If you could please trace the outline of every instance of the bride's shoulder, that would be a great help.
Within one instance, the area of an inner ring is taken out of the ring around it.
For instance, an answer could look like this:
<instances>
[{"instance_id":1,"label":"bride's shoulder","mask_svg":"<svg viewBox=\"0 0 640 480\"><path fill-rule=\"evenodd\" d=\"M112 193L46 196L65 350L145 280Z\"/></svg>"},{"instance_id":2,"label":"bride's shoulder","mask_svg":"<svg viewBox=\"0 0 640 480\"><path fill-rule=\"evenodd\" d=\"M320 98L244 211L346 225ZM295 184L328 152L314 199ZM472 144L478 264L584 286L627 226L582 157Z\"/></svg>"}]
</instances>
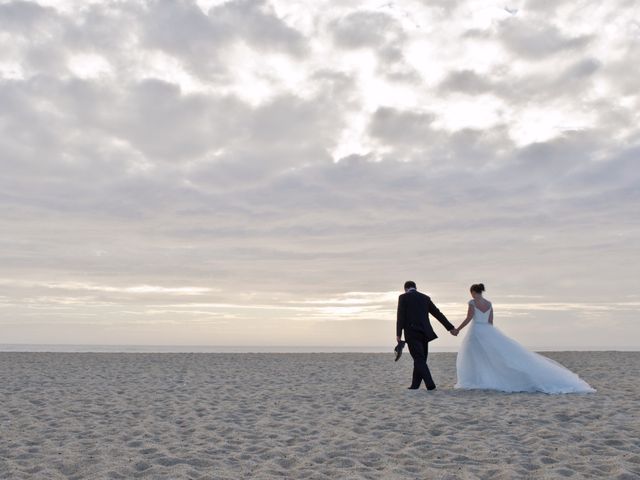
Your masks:
<instances>
[{"instance_id":1,"label":"bride's shoulder","mask_svg":"<svg viewBox=\"0 0 640 480\"><path fill-rule=\"evenodd\" d=\"M474 300L472 299L468 301L468 304L472 306L476 305L474 304Z\"/></svg>"}]
</instances>

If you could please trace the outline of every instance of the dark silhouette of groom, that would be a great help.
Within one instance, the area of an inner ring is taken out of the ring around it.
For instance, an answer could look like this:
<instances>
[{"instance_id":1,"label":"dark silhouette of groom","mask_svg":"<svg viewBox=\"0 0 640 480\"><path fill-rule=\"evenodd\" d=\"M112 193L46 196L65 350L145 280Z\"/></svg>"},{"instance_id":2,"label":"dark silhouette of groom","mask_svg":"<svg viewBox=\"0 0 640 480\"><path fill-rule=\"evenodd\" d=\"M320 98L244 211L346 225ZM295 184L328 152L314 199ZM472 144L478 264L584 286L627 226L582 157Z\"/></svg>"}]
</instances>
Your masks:
<instances>
[{"instance_id":1,"label":"dark silhouette of groom","mask_svg":"<svg viewBox=\"0 0 640 480\"><path fill-rule=\"evenodd\" d=\"M399 296L398 302L396 331L397 335L397 341L401 340L403 329L405 333L405 339L414 362L413 376L411 385L408 389L418 389L423 379L428 390L435 390L436 386L427 365L428 343L437 338L429 320L429 312L455 337L458 332L431 300L429 296L417 291L415 282L407 281L404 285L405 293Z\"/></svg>"}]
</instances>

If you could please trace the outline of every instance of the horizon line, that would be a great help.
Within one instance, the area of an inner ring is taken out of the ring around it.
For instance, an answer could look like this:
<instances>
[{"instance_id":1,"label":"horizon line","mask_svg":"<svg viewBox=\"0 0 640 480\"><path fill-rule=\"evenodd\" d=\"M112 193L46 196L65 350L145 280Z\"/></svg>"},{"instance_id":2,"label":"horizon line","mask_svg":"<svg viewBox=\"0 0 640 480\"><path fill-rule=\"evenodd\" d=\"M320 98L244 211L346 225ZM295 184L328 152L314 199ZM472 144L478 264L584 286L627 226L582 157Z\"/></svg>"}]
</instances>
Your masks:
<instances>
[{"instance_id":1,"label":"horizon line","mask_svg":"<svg viewBox=\"0 0 640 480\"><path fill-rule=\"evenodd\" d=\"M331 345L217 345L195 344L72 344L19 343L0 344L0 352L7 353L15 352L52 353L109 353L201 353L364 353L387 353L393 350L394 345L385 346ZM528 349L534 351L558 352L575 351L612 351L629 352L640 351L640 346L588 345L590 346L568 345L542 346L524 346ZM444 347L433 346L430 350L434 352L445 353L457 353L458 347Z\"/></svg>"}]
</instances>

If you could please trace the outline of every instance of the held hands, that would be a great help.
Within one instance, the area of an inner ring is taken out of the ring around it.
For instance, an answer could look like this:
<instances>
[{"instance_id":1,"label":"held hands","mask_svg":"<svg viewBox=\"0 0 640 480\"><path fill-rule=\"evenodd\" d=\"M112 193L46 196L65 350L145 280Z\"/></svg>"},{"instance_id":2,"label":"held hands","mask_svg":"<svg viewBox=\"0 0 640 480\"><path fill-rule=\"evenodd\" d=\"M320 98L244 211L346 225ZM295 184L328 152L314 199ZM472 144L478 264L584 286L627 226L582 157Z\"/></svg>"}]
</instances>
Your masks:
<instances>
[{"instance_id":1,"label":"held hands","mask_svg":"<svg viewBox=\"0 0 640 480\"><path fill-rule=\"evenodd\" d=\"M449 330L449 333L454 336L457 336L459 333L459 328L455 328L451 330ZM399 336L397 336L396 339L397 342L399 342L401 341L401 337Z\"/></svg>"}]
</instances>

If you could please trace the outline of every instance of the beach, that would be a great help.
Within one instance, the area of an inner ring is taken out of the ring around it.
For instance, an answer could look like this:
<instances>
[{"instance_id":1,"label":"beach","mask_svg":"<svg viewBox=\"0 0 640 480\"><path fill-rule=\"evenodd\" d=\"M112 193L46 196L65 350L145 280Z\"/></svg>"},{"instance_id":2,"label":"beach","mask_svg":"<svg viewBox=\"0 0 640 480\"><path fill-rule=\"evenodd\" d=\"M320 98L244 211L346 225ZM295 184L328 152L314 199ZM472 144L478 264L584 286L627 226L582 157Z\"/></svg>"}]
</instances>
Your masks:
<instances>
[{"instance_id":1,"label":"beach","mask_svg":"<svg viewBox=\"0 0 640 480\"><path fill-rule=\"evenodd\" d=\"M547 356L567 366L598 390L595 394L554 395L455 390L455 353L432 353L428 359L438 390L407 391L413 365L407 352L396 364L391 353L54 353L0 352L0 478L5 479L276 479L504 479L601 478L627 480L640 478L640 352L544 352Z\"/></svg>"}]
</instances>

